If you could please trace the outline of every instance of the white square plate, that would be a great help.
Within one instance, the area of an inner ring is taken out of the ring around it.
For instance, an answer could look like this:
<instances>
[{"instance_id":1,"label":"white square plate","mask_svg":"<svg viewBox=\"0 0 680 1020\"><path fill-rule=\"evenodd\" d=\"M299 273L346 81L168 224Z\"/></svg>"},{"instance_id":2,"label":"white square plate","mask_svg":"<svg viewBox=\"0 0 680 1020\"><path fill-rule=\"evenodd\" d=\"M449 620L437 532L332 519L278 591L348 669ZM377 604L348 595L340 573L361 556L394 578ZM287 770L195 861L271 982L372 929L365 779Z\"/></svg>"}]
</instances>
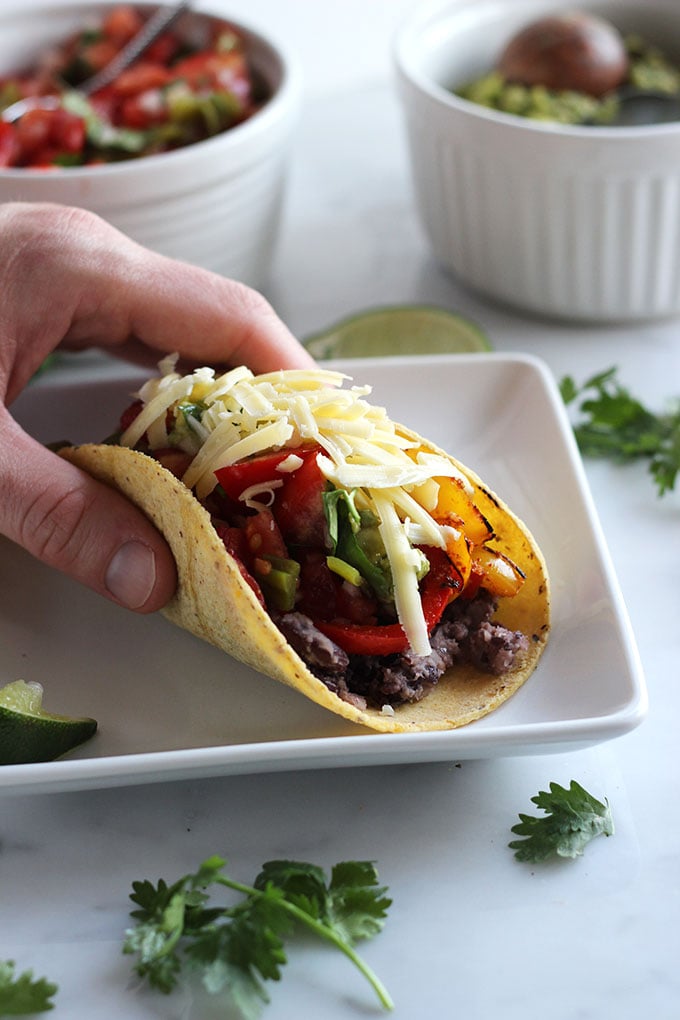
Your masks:
<instances>
[{"instance_id":1,"label":"white square plate","mask_svg":"<svg viewBox=\"0 0 680 1020\"><path fill-rule=\"evenodd\" d=\"M95 717L100 730L90 742L56 762L0 767L0 790L19 792L90 788L213 775L309 768L434 761L551 752L587 746L626 733L641 721L647 708L644 681L631 630L565 411L552 378L539 360L519 355L483 354L334 362L358 382L373 385L373 401L474 468L530 526L546 557L553 588L552 636L537 670L520 691L496 712L464 728L448 732L379 735L350 724L170 624L161 617L142 617L122 610L49 569L3 539L0 563L0 643L4 651L0 684L20 677L44 684L46 710ZM83 369L54 370L28 388L14 406L16 418L39 440L96 441L110 433L141 379L138 373L108 366L104 373Z\"/></svg>"}]
</instances>

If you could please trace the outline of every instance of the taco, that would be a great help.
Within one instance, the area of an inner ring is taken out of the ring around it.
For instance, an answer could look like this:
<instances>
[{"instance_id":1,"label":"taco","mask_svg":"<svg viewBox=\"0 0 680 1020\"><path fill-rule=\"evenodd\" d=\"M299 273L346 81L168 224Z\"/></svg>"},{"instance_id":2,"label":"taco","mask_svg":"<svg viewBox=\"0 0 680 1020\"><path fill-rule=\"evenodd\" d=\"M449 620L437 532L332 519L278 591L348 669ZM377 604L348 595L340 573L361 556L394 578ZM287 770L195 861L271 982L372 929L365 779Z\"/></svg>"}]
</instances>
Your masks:
<instances>
[{"instance_id":1,"label":"taco","mask_svg":"<svg viewBox=\"0 0 680 1020\"><path fill-rule=\"evenodd\" d=\"M119 430L106 443L65 448L60 455L123 492L146 513L167 539L177 562L178 588L163 612L171 621L352 722L389 732L449 729L466 724L497 708L525 682L537 665L549 632L549 590L545 560L526 526L468 468L414 432L391 421L385 410L367 401L371 388L355 386L341 373L324 369L282 371L255 376L243 366L219 375L207 367L181 377L171 356L160 363L160 375L145 383L121 419Z\"/></svg>"}]
</instances>

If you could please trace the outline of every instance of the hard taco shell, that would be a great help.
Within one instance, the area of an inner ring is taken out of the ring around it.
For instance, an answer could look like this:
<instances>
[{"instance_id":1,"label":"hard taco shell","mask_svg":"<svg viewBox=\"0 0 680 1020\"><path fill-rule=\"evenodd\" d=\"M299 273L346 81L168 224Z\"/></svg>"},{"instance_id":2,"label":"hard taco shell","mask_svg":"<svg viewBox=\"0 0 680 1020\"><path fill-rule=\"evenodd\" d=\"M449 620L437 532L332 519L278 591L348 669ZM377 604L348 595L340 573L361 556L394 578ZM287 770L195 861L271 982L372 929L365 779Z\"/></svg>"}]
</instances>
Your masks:
<instances>
[{"instance_id":1,"label":"hard taco shell","mask_svg":"<svg viewBox=\"0 0 680 1020\"><path fill-rule=\"evenodd\" d=\"M398 431L418 441L427 450L444 455L469 478L475 490L474 501L495 530L493 546L519 564L527 579L515 597L501 599L494 619L511 629L521 631L529 638L529 648L509 673L497 678L467 665L452 667L422 701L394 708L394 715L371 707L362 710L340 699L312 674L264 610L212 526L210 516L186 486L150 456L115 445L86 445L62 449L59 455L123 493L146 514L168 541L176 560L178 576L177 593L162 612L171 621L261 672L286 684L327 709L351 721L384 732L408 732L451 729L462 726L493 711L516 692L534 670L547 641L550 623L549 584L544 558L527 528L469 469L438 448L400 425Z\"/></svg>"}]
</instances>

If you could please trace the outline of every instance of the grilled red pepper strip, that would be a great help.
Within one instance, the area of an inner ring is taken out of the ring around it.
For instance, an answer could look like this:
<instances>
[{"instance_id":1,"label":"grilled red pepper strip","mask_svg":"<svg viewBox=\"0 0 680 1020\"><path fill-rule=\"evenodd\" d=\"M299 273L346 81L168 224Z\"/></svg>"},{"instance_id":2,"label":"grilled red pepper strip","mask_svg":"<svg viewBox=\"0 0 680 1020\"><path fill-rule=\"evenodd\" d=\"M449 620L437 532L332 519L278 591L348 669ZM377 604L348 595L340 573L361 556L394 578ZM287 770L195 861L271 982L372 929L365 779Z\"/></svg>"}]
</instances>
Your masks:
<instances>
[{"instance_id":1,"label":"grilled red pepper strip","mask_svg":"<svg viewBox=\"0 0 680 1020\"><path fill-rule=\"evenodd\" d=\"M401 624L367 626L347 623L337 623L314 619L314 625L347 653L370 655L386 655L408 651L408 640ZM439 621L447 605L463 587L463 579L444 551L429 546L426 552L431 567L422 583L421 596L424 617L429 634Z\"/></svg>"}]
</instances>

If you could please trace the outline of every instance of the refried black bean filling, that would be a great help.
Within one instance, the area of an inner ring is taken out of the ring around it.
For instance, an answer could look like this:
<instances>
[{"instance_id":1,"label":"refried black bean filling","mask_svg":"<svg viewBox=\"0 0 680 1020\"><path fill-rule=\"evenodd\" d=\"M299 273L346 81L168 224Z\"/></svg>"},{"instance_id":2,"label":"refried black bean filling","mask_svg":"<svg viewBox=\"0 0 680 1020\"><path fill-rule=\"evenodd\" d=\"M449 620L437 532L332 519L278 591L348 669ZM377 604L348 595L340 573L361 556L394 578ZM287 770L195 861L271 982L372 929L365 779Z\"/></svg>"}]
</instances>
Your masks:
<instances>
[{"instance_id":1,"label":"refried black bean filling","mask_svg":"<svg viewBox=\"0 0 680 1020\"><path fill-rule=\"evenodd\" d=\"M276 616L275 623L312 673L340 698L360 708L402 704L419 701L429 693L444 673L454 665L467 663L488 674L502 676L512 668L517 659L528 647L528 639L522 632L510 630L492 620L498 600L482 587L472 599L458 598L449 605L430 636L432 652L424 657L408 652L383 656L350 655L318 630L307 616L296 611Z\"/></svg>"}]
</instances>

